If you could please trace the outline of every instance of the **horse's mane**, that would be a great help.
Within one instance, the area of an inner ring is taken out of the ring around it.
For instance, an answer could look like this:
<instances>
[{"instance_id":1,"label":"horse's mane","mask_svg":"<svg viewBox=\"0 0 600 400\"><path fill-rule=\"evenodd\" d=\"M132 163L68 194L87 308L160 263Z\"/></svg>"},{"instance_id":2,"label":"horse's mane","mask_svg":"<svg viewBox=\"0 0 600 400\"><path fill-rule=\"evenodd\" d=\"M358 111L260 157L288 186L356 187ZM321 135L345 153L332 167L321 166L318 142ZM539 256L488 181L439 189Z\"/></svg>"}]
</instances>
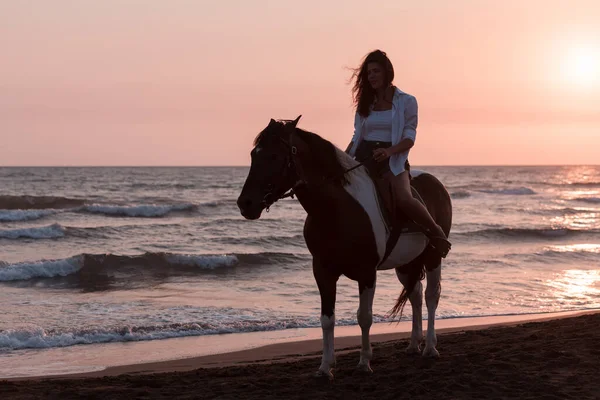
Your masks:
<instances>
[{"instance_id":1,"label":"horse's mane","mask_svg":"<svg viewBox=\"0 0 600 400\"><path fill-rule=\"evenodd\" d=\"M317 134L294 127L295 133L310 149L311 167L320 172L323 179L327 179L331 182L338 185L344 185L349 182L345 173L347 166L342 163L339 156L340 150L330 142ZM254 147L264 139L268 137L277 136L286 142L290 139L286 135L286 131L285 126L293 122L288 120L279 120L271 123L268 127L258 134L254 141Z\"/></svg>"}]
</instances>

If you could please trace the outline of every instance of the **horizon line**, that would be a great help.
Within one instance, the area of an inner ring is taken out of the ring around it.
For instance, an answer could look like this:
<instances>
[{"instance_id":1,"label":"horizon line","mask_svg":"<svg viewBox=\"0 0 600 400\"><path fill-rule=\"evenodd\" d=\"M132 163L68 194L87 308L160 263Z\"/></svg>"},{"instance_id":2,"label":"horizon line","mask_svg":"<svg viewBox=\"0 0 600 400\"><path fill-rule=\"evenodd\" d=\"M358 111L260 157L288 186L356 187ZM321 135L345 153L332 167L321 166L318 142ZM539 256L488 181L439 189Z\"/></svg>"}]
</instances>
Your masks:
<instances>
[{"instance_id":1,"label":"horizon line","mask_svg":"<svg viewBox=\"0 0 600 400\"><path fill-rule=\"evenodd\" d=\"M0 168L240 168L244 167L247 168L251 165L0 165ZM585 166L590 166L595 167L600 166L600 164L570 164L565 164L441 164L437 165L431 164L414 164L410 167L553 167L576 166L582 167Z\"/></svg>"}]
</instances>

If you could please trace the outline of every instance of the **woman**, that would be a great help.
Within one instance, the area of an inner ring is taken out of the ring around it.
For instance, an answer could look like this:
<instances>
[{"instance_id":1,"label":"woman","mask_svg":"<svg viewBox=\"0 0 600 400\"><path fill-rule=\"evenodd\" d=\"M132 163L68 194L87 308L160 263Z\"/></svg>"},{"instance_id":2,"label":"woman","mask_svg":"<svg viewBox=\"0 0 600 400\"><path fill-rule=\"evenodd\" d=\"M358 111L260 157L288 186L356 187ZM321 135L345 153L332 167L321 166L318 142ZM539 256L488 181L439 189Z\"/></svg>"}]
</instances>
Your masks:
<instances>
[{"instance_id":1,"label":"woman","mask_svg":"<svg viewBox=\"0 0 600 400\"><path fill-rule=\"evenodd\" d=\"M366 164L371 173L377 174L390 181L395 191L398 207L418 224L424 227L433 247L437 249L442 257L446 256L452 246L442 229L433 219L425 206L413 198L410 185L408 157L410 149L414 146L418 119L416 98L401 91L393 85L394 71L392 64L385 52L377 50L368 54L362 64L353 74L355 81L353 89L354 101L356 105L355 128L353 139L346 151L362 163L372 157L377 163Z\"/></svg>"}]
</instances>

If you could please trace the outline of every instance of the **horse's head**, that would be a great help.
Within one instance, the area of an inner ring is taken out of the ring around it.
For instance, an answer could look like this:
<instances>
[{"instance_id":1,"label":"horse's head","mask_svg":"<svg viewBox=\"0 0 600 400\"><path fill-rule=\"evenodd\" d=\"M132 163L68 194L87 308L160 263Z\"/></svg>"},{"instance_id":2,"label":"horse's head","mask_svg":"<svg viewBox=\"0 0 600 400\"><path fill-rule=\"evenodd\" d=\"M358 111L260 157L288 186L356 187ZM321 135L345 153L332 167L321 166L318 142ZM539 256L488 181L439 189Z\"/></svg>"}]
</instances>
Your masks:
<instances>
[{"instance_id":1,"label":"horse's head","mask_svg":"<svg viewBox=\"0 0 600 400\"><path fill-rule=\"evenodd\" d=\"M297 176L294 163L296 148L293 143L296 126L301 116L293 121L282 122L271 119L270 123L257 137L254 142L255 146L251 152L251 165L249 173L237 202L241 214L248 219L259 219L263 210L275 202L283 194L291 188L297 180Z\"/></svg>"}]
</instances>

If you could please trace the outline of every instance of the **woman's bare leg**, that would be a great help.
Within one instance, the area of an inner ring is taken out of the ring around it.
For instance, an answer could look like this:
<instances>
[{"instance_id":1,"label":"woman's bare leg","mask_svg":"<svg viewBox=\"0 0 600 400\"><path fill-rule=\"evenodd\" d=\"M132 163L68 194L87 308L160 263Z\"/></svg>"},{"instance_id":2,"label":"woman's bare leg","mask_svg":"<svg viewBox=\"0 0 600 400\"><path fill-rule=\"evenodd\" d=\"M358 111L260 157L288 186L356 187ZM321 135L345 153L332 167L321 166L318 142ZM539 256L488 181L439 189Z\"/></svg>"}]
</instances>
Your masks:
<instances>
[{"instance_id":1,"label":"woman's bare leg","mask_svg":"<svg viewBox=\"0 0 600 400\"><path fill-rule=\"evenodd\" d=\"M411 190L409 175L408 171L405 171L400 174L392 178L398 204L402 211L408 215L416 223L424 227L428 232L431 237L437 237L447 239L446 235L442 229L434 220L427 209L423 204L413 197ZM447 248L438 248L442 245L436 242L433 245L445 254L450 247L450 243L445 240L448 243L442 246Z\"/></svg>"}]
</instances>

